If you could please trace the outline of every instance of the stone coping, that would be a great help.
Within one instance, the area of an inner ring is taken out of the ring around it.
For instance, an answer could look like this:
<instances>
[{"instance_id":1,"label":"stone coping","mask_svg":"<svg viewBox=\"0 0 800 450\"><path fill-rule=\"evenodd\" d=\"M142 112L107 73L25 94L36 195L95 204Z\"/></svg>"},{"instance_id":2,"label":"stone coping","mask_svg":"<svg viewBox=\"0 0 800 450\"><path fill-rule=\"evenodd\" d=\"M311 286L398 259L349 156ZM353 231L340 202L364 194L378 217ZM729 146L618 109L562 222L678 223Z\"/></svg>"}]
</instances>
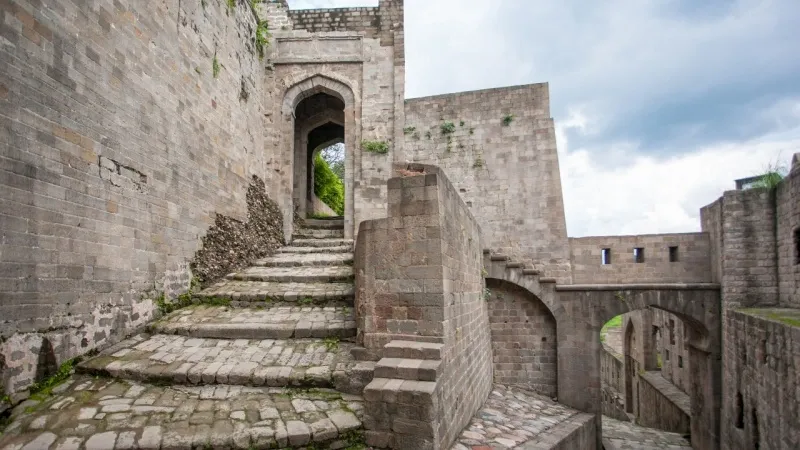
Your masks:
<instances>
[{"instance_id":1,"label":"stone coping","mask_svg":"<svg viewBox=\"0 0 800 450\"><path fill-rule=\"evenodd\" d=\"M720 290L722 285L715 283L634 283L630 284L586 284L556 285L556 291L616 291L639 290Z\"/></svg>"},{"instance_id":2,"label":"stone coping","mask_svg":"<svg viewBox=\"0 0 800 450\"><path fill-rule=\"evenodd\" d=\"M656 371L649 371L640 374L642 378L658 391L673 404L683 411L685 415L691 418L691 403L689 395L685 393L678 388L671 382L662 376L660 372Z\"/></svg>"}]
</instances>

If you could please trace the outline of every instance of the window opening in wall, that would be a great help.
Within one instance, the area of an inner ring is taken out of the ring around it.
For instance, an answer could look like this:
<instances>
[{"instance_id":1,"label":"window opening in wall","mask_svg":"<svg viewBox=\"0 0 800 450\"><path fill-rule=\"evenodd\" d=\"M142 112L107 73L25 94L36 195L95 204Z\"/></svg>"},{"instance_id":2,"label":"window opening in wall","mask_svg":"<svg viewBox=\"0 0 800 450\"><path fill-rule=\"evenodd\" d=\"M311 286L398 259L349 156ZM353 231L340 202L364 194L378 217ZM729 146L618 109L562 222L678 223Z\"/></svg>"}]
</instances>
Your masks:
<instances>
[{"instance_id":1,"label":"window opening in wall","mask_svg":"<svg viewBox=\"0 0 800 450\"><path fill-rule=\"evenodd\" d=\"M634 262L637 263L644 263L644 248L634 248Z\"/></svg>"},{"instance_id":2,"label":"window opening in wall","mask_svg":"<svg viewBox=\"0 0 800 450\"><path fill-rule=\"evenodd\" d=\"M736 420L735 424L736 428L741 429L744 427L743 414L743 400L741 392L737 392L736 399Z\"/></svg>"},{"instance_id":3,"label":"window opening in wall","mask_svg":"<svg viewBox=\"0 0 800 450\"><path fill-rule=\"evenodd\" d=\"M601 261L602 265L610 265L611 263L611 249L609 248L603 248L601 251Z\"/></svg>"},{"instance_id":4,"label":"window opening in wall","mask_svg":"<svg viewBox=\"0 0 800 450\"><path fill-rule=\"evenodd\" d=\"M670 359L670 354L669 350L665 350L665 357L668 362Z\"/></svg>"},{"instance_id":5,"label":"window opening in wall","mask_svg":"<svg viewBox=\"0 0 800 450\"><path fill-rule=\"evenodd\" d=\"M677 262L678 260L678 246L670 246L669 249L669 261L672 262Z\"/></svg>"},{"instance_id":6,"label":"window opening in wall","mask_svg":"<svg viewBox=\"0 0 800 450\"><path fill-rule=\"evenodd\" d=\"M675 328L675 323L673 319L669 319L669 327L670 341L670 345L675 345L675 333L674 326Z\"/></svg>"},{"instance_id":7,"label":"window opening in wall","mask_svg":"<svg viewBox=\"0 0 800 450\"><path fill-rule=\"evenodd\" d=\"M795 264L800 264L800 227L798 227L794 232L794 237L795 257Z\"/></svg>"},{"instance_id":8,"label":"window opening in wall","mask_svg":"<svg viewBox=\"0 0 800 450\"><path fill-rule=\"evenodd\" d=\"M679 368L683 368L683 361L682 356L679 356L678 361L678 366Z\"/></svg>"},{"instance_id":9,"label":"window opening in wall","mask_svg":"<svg viewBox=\"0 0 800 450\"><path fill-rule=\"evenodd\" d=\"M753 445L752 448L756 450L760 450L760 433L757 415L757 411L754 407L752 410L751 408L752 431L751 436L752 434L752 441Z\"/></svg>"}]
</instances>

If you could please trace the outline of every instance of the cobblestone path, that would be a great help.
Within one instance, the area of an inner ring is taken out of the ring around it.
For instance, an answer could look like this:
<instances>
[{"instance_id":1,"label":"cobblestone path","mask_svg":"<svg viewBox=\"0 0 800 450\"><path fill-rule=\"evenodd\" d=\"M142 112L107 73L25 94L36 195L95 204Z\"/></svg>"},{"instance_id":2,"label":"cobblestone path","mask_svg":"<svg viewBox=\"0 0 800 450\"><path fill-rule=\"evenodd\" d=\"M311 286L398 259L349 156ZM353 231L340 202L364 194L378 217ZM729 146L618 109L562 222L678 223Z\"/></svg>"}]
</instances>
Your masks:
<instances>
[{"instance_id":1,"label":"cobblestone path","mask_svg":"<svg viewBox=\"0 0 800 450\"><path fill-rule=\"evenodd\" d=\"M619 421L603 415L602 424L603 445L608 450L691 450L690 442L680 434L661 431L656 429L639 426L632 423Z\"/></svg>"},{"instance_id":2,"label":"cobblestone path","mask_svg":"<svg viewBox=\"0 0 800 450\"><path fill-rule=\"evenodd\" d=\"M250 449L273 448L344 448L361 441L363 387L373 379L374 362L358 362L351 356L352 343L346 341L357 333L353 313L352 241L342 239L342 221L306 221L306 228L298 230L291 246L283 247L275 256L258 261L255 266L227 277L199 294L200 298L224 298L231 306L194 306L173 312L149 327L149 333L132 336L79 365L76 374L44 400L28 400L14 409L11 423L0 438L0 449L170 449L231 448Z\"/></svg>"}]
</instances>

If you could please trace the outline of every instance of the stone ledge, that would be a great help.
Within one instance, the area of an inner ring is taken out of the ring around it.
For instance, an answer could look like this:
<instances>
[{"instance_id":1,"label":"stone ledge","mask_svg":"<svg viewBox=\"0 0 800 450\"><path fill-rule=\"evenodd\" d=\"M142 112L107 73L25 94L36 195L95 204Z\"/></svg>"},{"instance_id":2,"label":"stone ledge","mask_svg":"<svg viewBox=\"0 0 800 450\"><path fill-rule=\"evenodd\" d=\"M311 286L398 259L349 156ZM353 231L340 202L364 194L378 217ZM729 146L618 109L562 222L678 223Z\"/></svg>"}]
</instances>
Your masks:
<instances>
[{"instance_id":1,"label":"stone ledge","mask_svg":"<svg viewBox=\"0 0 800 450\"><path fill-rule=\"evenodd\" d=\"M715 283L654 283L652 284L641 283L637 284L584 284L562 285L556 285L556 291L615 291L638 290L719 290L721 286Z\"/></svg>"}]
</instances>

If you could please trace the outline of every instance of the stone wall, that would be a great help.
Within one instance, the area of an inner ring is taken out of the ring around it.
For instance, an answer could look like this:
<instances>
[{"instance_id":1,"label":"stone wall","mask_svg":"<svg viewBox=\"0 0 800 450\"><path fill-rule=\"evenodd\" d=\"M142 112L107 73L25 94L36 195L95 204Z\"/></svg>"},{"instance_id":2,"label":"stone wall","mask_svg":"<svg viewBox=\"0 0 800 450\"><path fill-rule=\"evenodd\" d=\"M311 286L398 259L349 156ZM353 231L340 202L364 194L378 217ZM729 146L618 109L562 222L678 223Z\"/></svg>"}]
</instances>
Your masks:
<instances>
[{"instance_id":1,"label":"stone wall","mask_svg":"<svg viewBox=\"0 0 800 450\"><path fill-rule=\"evenodd\" d=\"M657 327L657 342L654 351L660 354L660 374L683 392L689 392L691 373L689 361L688 336L684 321L674 314L656 309L651 309L653 327ZM656 335L655 329L651 332Z\"/></svg>"},{"instance_id":2,"label":"stone wall","mask_svg":"<svg viewBox=\"0 0 800 450\"><path fill-rule=\"evenodd\" d=\"M380 12L378 7L359 7L357 8L313 9L303 10L290 10L289 15L293 28L299 30L305 30L313 32L354 31L363 32L367 38L373 38L378 35L380 28Z\"/></svg>"},{"instance_id":3,"label":"stone wall","mask_svg":"<svg viewBox=\"0 0 800 450\"><path fill-rule=\"evenodd\" d=\"M722 421L722 448L741 450L759 448L763 450L800 448L800 396L800 368L798 364L800 357L800 315L797 310L757 309L756 310L728 311L725 318L726 330L724 357Z\"/></svg>"},{"instance_id":4,"label":"stone wall","mask_svg":"<svg viewBox=\"0 0 800 450\"><path fill-rule=\"evenodd\" d=\"M503 253L525 262L532 262L549 277L557 277L560 283L570 281L569 254L554 125L550 116L548 84L531 85L411 99L405 102L404 146L395 155L395 161L410 161L437 165L445 171L481 226L487 247L498 253ZM504 124L505 117L511 118Z\"/></svg>"},{"instance_id":5,"label":"stone wall","mask_svg":"<svg viewBox=\"0 0 800 450\"><path fill-rule=\"evenodd\" d=\"M257 22L248 2L240 2L229 12L223 2L193 2L168 0L144 7L130 0L48 1L0 1L0 219L3 237L0 249L0 332L4 341L2 352L10 368L4 377L6 393L23 390L46 371L37 371L37 355L51 352L56 364L120 337L151 319L155 304L144 295L150 290L176 292L189 287L188 261L199 247L201 237L214 220L214 212L244 220L246 213L245 194L252 175L264 175L268 155L260 130L264 128L264 68L252 43ZM216 59L220 71L215 77L212 62Z\"/></svg>"},{"instance_id":6,"label":"stone wall","mask_svg":"<svg viewBox=\"0 0 800 450\"><path fill-rule=\"evenodd\" d=\"M690 433L691 414L689 397L656 372L644 372L639 375L638 392L639 408L636 423L643 426L660 429L665 431L686 434Z\"/></svg>"},{"instance_id":7,"label":"stone wall","mask_svg":"<svg viewBox=\"0 0 800 450\"><path fill-rule=\"evenodd\" d=\"M800 308L800 154L795 154L791 173L781 182L776 192L777 225L776 232L778 259L779 294L779 304L784 307Z\"/></svg>"},{"instance_id":8,"label":"stone wall","mask_svg":"<svg viewBox=\"0 0 800 450\"><path fill-rule=\"evenodd\" d=\"M624 369L623 362L620 355L613 353L609 347L604 345L601 351L600 363L602 398L602 414L618 420L626 421L630 420L625 412L623 395L624 391Z\"/></svg>"},{"instance_id":9,"label":"stone wall","mask_svg":"<svg viewBox=\"0 0 800 450\"><path fill-rule=\"evenodd\" d=\"M519 286L490 278L487 282L487 299L491 331L494 368L494 381L501 384L518 386L551 397L557 397L557 336L555 319L543 302Z\"/></svg>"},{"instance_id":10,"label":"stone wall","mask_svg":"<svg viewBox=\"0 0 800 450\"><path fill-rule=\"evenodd\" d=\"M712 278L708 235L704 233L649 235L631 236L606 236L575 238L569 238L573 282L577 284L650 283L677 282L710 282ZM602 249L610 249L610 264L602 264ZM643 262L636 262L634 255L634 248L643 248ZM670 247L677 247L677 261L670 262Z\"/></svg>"}]
</instances>

